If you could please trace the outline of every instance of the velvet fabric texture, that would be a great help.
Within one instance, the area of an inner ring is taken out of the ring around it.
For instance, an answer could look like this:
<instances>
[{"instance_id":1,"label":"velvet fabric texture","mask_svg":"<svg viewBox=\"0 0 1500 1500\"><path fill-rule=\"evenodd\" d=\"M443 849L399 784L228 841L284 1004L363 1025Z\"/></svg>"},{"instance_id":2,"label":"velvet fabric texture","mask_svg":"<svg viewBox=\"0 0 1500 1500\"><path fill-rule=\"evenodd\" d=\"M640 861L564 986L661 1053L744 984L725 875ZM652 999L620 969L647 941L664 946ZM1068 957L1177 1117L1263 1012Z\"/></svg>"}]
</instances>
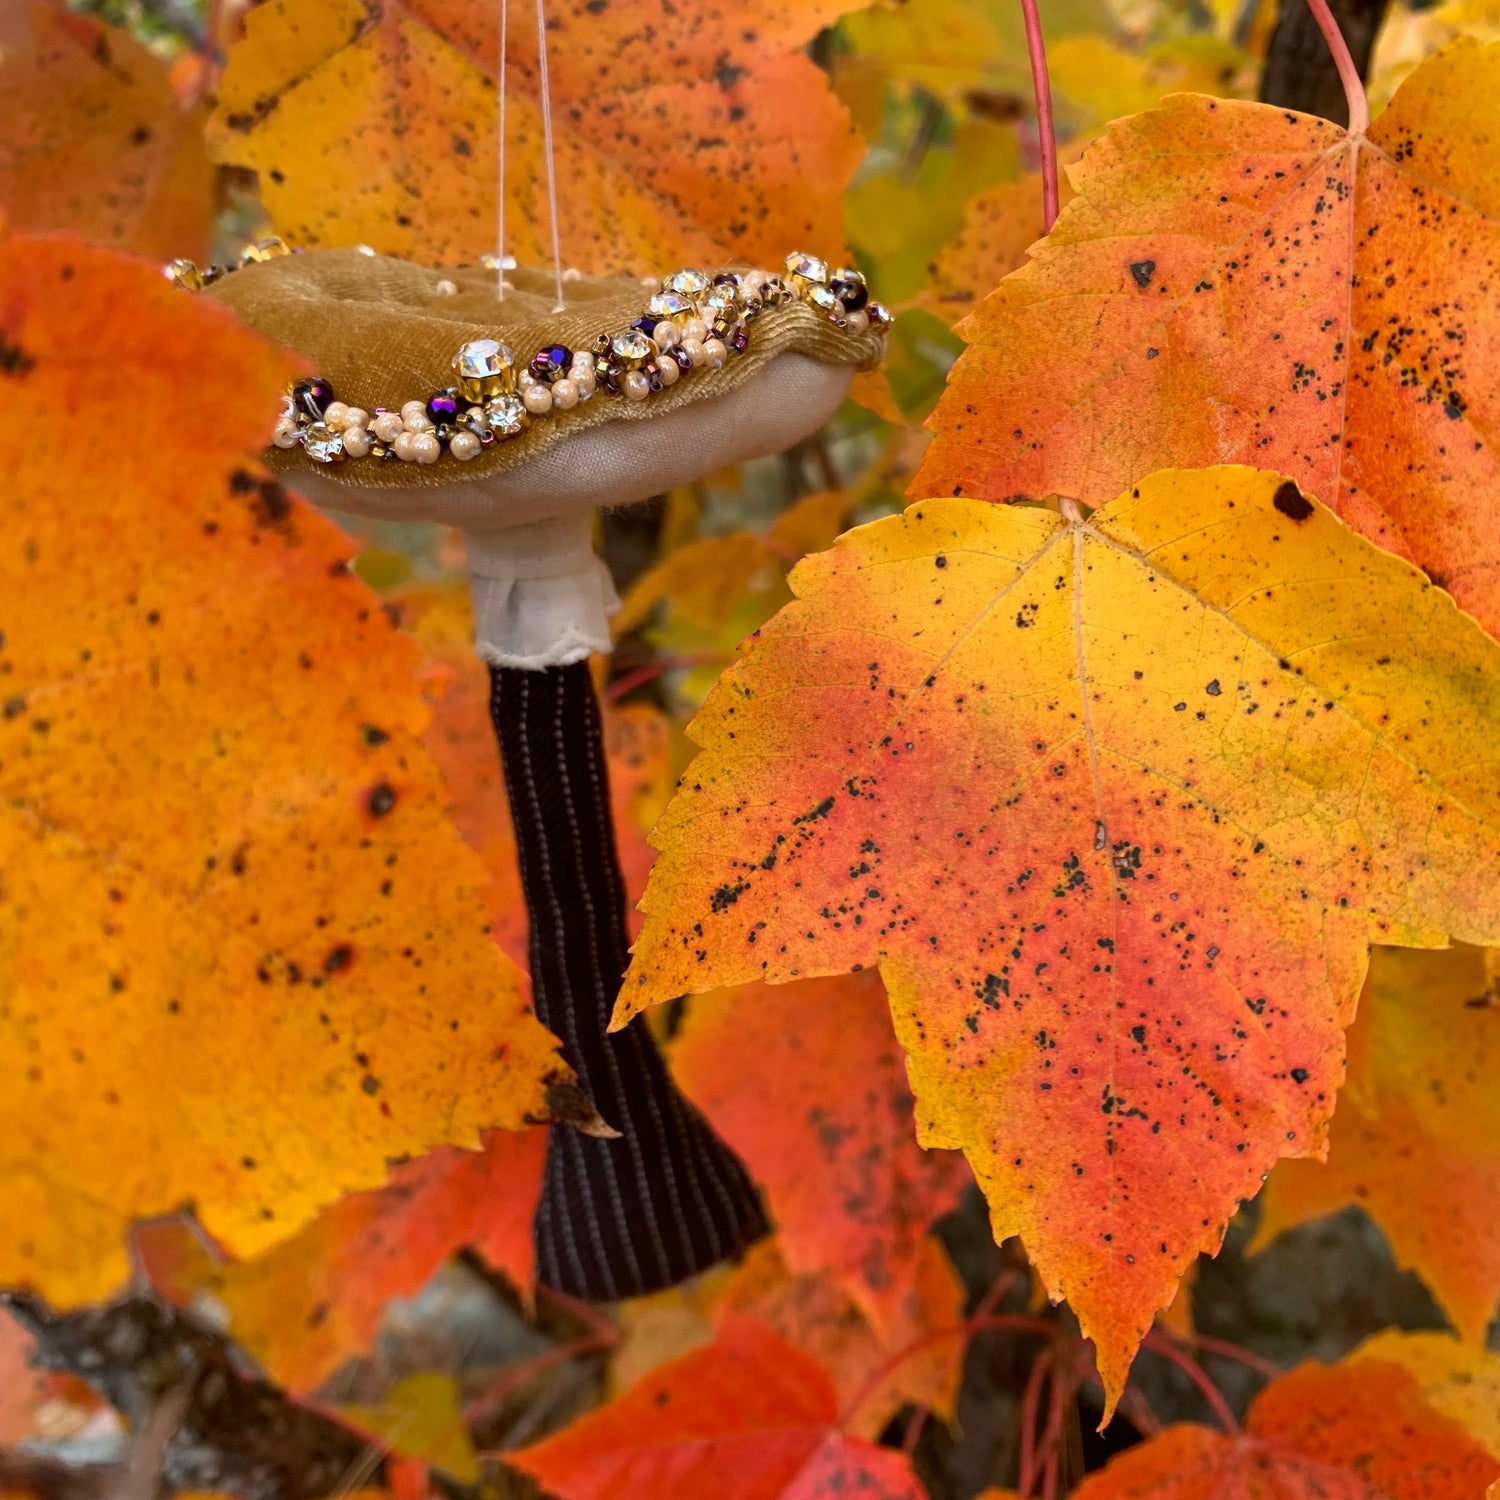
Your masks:
<instances>
[{"instance_id":1,"label":"velvet fabric texture","mask_svg":"<svg viewBox=\"0 0 1500 1500\"><path fill-rule=\"evenodd\" d=\"M590 348L597 334L617 332L641 316L659 280L579 277L565 283L566 310L554 313L555 288L551 273L522 269L505 273L512 287L497 301L495 272L477 268L430 269L403 260L346 249L291 254L247 266L218 280L200 294L229 308L245 325L306 355L314 372L328 379L338 400L370 410L425 398L455 382L451 358L468 339L493 336L511 346L521 366L541 347L560 342L573 350ZM553 447L604 424L648 423L691 407L702 412L701 437L713 437L714 400L752 382L780 355L793 354L843 375L839 396L853 370L878 364L885 341L873 330L853 337L798 301L765 311L751 323L749 347L718 370L699 369L641 403L597 394L593 400L534 421L523 435L493 445L468 463L444 459L433 465L356 460L325 466L311 462L299 449L267 451L268 466L290 482L314 470L321 491L331 484L351 491L344 508L362 511L354 492L468 486L526 464ZM760 453L780 452L810 431L804 410L793 409L788 430L765 434L755 445ZM597 503L619 502L596 462ZM430 518L468 524L438 513L438 500ZM680 428L673 444L693 442ZM450 294L437 290L445 281L456 289Z\"/></svg>"}]
</instances>

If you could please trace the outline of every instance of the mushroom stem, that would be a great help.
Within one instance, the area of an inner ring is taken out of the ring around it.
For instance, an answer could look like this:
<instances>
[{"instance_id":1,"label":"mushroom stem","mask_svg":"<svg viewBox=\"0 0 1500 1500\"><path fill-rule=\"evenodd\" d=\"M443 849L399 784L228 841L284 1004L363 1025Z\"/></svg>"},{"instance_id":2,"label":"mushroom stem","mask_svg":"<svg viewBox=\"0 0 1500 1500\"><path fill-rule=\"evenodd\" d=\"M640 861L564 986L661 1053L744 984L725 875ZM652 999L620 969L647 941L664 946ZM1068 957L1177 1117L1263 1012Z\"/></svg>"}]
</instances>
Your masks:
<instances>
[{"instance_id":1,"label":"mushroom stem","mask_svg":"<svg viewBox=\"0 0 1500 1500\"><path fill-rule=\"evenodd\" d=\"M672 1082L649 1030L640 1023L611 1034L606 1029L628 960L625 893L612 827L599 707L586 661L536 670L491 665L491 713L500 744L530 922L529 948L534 1002L538 1016L563 1042L565 1055L605 1120L621 1133L615 1139L588 1136L565 1126L552 1130L534 1232L539 1280L553 1289L589 1300L614 1300L671 1286L739 1253L768 1230L762 1205L743 1165Z\"/></svg>"}]
</instances>

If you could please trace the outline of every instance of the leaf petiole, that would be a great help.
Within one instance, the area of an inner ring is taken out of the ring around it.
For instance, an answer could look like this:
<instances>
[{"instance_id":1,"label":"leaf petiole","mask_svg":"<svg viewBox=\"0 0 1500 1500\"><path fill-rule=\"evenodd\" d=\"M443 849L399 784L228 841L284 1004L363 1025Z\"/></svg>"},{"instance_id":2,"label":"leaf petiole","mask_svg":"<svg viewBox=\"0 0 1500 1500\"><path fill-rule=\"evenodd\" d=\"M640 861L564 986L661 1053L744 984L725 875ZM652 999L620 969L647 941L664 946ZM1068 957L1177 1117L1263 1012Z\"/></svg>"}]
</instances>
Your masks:
<instances>
[{"instance_id":1,"label":"leaf petiole","mask_svg":"<svg viewBox=\"0 0 1500 1500\"><path fill-rule=\"evenodd\" d=\"M1059 186L1057 154L1049 76L1037 0L1021 0L1035 99L1043 185L1044 231L1050 233L1059 211Z\"/></svg>"},{"instance_id":2,"label":"leaf petiole","mask_svg":"<svg viewBox=\"0 0 1500 1500\"><path fill-rule=\"evenodd\" d=\"M1340 28L1327 0L1307 0L1310 11L1330 50L1346 96L1349 120L1348 130L1351 136L1365 135L1370 125L1369 105L1364 83Z\"/></svg>"}]
</instances>

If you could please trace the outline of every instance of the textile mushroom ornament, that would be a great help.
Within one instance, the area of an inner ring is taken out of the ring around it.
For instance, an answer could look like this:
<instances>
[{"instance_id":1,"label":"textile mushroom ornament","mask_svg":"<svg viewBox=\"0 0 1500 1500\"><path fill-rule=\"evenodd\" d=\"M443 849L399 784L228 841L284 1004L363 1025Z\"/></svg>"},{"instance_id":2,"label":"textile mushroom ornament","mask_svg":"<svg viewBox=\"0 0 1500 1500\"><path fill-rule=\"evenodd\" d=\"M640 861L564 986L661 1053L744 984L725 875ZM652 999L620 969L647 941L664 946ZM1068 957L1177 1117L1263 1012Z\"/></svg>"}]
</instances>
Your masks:
<instances>
[{"instance_id":1,"label":"textile mushroom ornament","mask_svg":"<svg viewBox=\"0 0 1500 1500\"><path fill-rule=\"evenodd\" d=\"M732 463L785 450L820 426L842 402L854 371L878 364L890 315L869 297L862 277L796 252L781 271L681 269L650 285L634 279L571 279L563 312L543 272L510 271L499 302L494 266L440 271L354 249L288 254L279 241L261 241L232 275L175 261L166 271L177 282L220 301L249 326L305 353L319 371L289 392L266 462L313 502L383 520L442 521L465 531L479 651L492 670L491 706L517 835L535 1003L612 1133L590 1136L568 1126L552 1131L535 1231L539 1280L568 1295L608 1301L668 1287L741 1250L767 1230L762 1206L742 1164L673 1085L649 1031L639 1023L611 1036L606 1027L628 959L625 896L610 818L599 711L586 658L611 646L607 619L619 601L592 544L594 509L643 500Z\"/></svg>"}]
</instances>

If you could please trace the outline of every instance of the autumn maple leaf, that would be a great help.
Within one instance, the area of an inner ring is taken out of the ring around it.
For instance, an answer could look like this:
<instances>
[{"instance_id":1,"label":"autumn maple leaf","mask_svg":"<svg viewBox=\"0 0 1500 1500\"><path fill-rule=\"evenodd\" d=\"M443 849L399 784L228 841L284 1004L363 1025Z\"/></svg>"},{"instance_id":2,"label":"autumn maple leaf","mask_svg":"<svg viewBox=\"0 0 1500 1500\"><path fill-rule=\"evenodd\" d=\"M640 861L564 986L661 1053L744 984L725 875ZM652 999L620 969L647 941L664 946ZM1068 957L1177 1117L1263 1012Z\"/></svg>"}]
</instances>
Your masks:
<instances>
[{"instance_id":1,"label":"autumn maple leaf","mask_svg":"<svg viewBox=\"0 0 1500 1500\"><path fill-rule=\"evenodd\" d=\"M1492 442L1500 420L1500 183L1493 146L1500 119L1500 46L1459 41L1416 69L1366 135L1270 106L1183 95L1111 127L1071 173L1078 193L1026 267L1011 275L957 330L970 343L930 424L936 436L911 492L1002 500L1058 493L1099 505L1146 472L1240 461L1284 471L1362 534L1418 564L1494 633L1500 632L1500 465Z\"/></svg>"},{"instance_id":2,"label":"autumn maple leaf","mask_svg":"<svg viewBox=\"0 0 1500 1500\"><path fill-rule=\"evenodd\" d=\"M661 270L672 263L777 263L796 244L835 246L842 241L841 185L851 177L862 152L851 122L820 69L796 50L855 0L757 0L754 4L676 6L668 0L572 0L549 7L548 34L562 253L567 261L597 272ZM452 0L329 0L316 6L271 0L248 15L244 39L232 50L208 138L219 159L259 171L264 202L279 231L301 247L356 244L433 263L472 260L496 247L498 9ZM551 258L536 31L516 7L507 39L507 248L524 260Z\"/></svg>"},{"instance_id":3,"label":"autumn maple leaf","mask_svg":"<svg viewBox=\"0 0 1500 1500\"><path fill-rule=\"evenodd\" d=\"M0 1218L25 1230L0 1237L0 1284L31 1284L56 1301L103 1297L126 1277L129 1222L194 1203L204 1225L232 1251L247 1255L285 1239L341 1194L385 1182L388 1163L441 1143L477 1147L481 1128L522 1125L578 1091L551 1038L527 1008L519 973L491 940L479 891L484 870L449 822L442 778L419 744L428 715L415 678L416 654L347 567L348 538L253 468L293 361L212 306L174 291L153 268L69 238L13 236L0 242L0 366L10 418L0 438L0 1051L13 1062L0 1107ZM86 354L134 403L130 437L107 445L37 443L34 436L95 399L77 373ZM206 371L221 385L212 422L183 419L201 406Z\"/></svg>"},{"instance_id":4,"label":"autumn maple leaf","mask_svg":"<svg viewBox=\"0 0 1500 1500\"><path fill-rule=\"evenodd\" d=\"M1357 1203L1383 1228L1397 1260L1423 1277L1462 1335L1482 1345L1500 1298L1500 1097L1494 1083L1500 1064L1500 1016L1482 951L1462 946L1440 952L1376 950L1350 1039L1349 1076L1331 1134L1327 1164L1299 1160L1278 1166L1263 1195L1258 1243L1265 1244L1288 1227Z\"/></svg>"},{"instance_id":5,"label":"autumn maple leaf","mask_svg":"<svg viewBox=\"0 0 1500 1500\"><path fill-rule=\"evenodd\" d=\"M905 1051L925 1144L964 1148L988 1197L996 1238L1018 1233L1051 1291L1074 1304L1113 1400L1138 1342L1195 1254L1216 1249L1229 1216L1281 1155L1319 1152L1343 1069L1342 1029L1352 1017L1372 934L1394 941L1500 940L1500 648L1407 564L1371 546L1279 475L1233 468L1156 475L1085 521L1038 509L939 499L854 531L792 574L798 599L762 630L690 727L703 749L654 835L662 851L643 902L646 920L616 1019L683 992L758 977L774 981L880 965Z\"/></svg>"}]
</instances>

